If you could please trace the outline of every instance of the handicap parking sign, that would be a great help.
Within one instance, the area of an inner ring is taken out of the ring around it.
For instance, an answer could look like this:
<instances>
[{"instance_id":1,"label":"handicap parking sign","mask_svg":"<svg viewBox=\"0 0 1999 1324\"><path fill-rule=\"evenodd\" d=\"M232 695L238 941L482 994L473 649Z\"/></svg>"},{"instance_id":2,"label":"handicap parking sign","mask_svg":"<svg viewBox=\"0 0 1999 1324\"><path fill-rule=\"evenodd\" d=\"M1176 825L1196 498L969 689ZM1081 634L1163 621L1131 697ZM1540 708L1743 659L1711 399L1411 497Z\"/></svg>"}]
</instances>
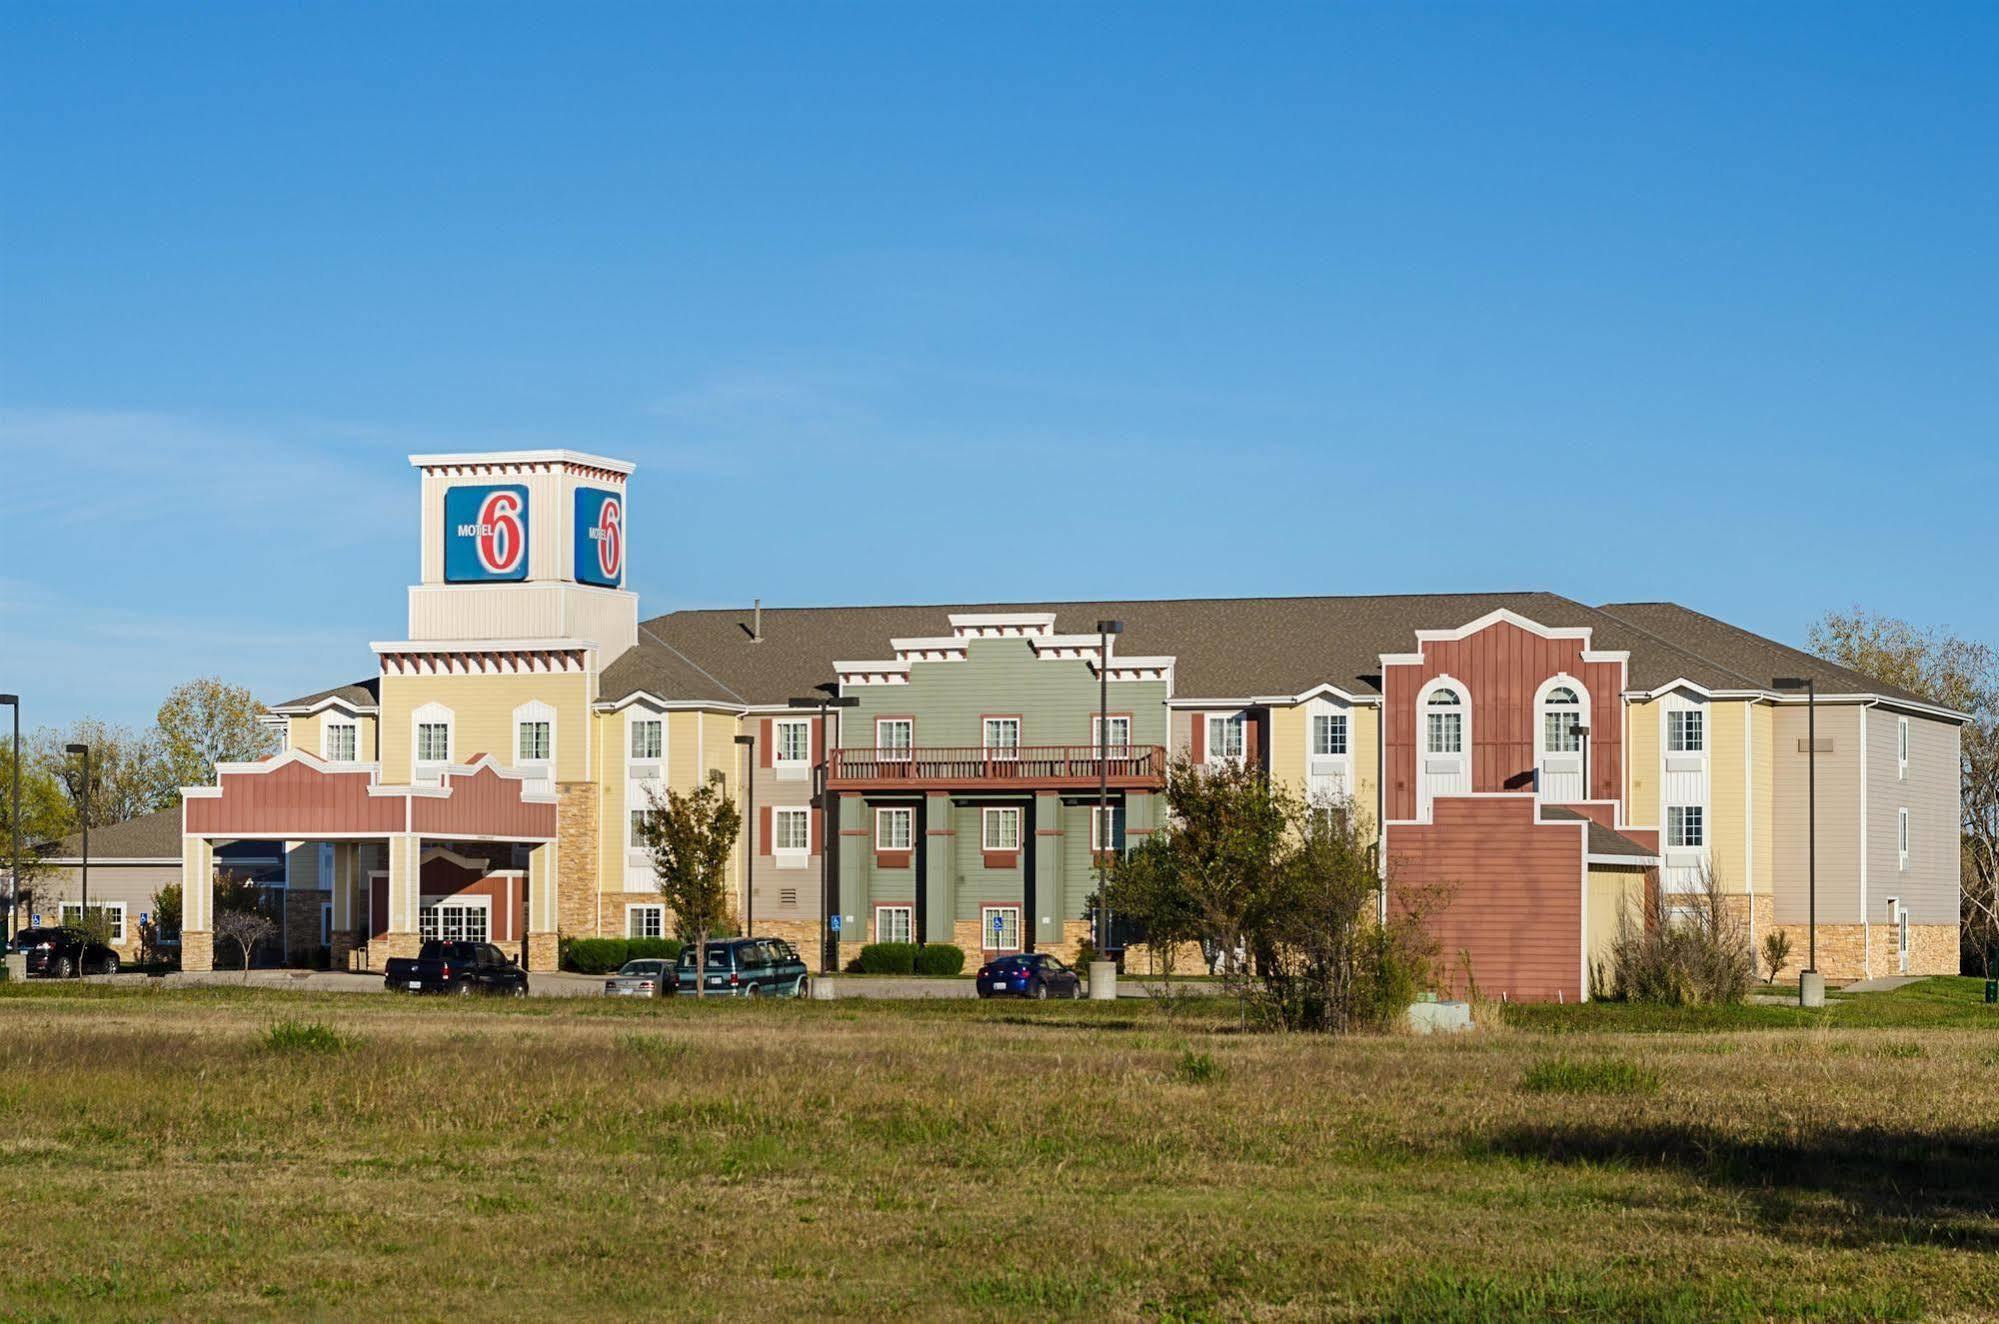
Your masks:
<instances>
[{"instance_id":1,"label":"handicap parking sign","mask_svg":"<svg viewBox=\"0 0 1999 1324\"><path fill-rule=\"evenodd\" d=\"M840 933L841 927L842 916L838 914L829 915L829 928L832 933Z\"/></svg>"}]
</instances>

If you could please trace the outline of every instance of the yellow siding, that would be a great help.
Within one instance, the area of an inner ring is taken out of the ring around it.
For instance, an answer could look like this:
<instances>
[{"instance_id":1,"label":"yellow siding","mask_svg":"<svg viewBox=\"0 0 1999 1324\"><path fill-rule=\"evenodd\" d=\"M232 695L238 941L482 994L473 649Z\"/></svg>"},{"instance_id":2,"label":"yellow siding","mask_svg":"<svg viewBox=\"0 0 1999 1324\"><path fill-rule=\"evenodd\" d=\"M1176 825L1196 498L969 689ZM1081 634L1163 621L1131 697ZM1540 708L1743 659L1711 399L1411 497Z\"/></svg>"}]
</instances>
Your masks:
<instances>
[{"instance_id":1,"label":"yellow siding","mask_svg":"<svg viewBox=\"0 0 1999 1324\"><path fill-rule=\"evenodd\" d=\"M1622 918L1633 926L1642 926L1646 875L1644 869L1624 869L1592 865L1588 871L1587 962L1592 974L1600 967L1608 967L1612 945L1618 934ZM1593 995L1601 996L1604 990L1592 989Z\"/></svg>"},{"instance_id":2,"label":"yellow siding","mask_svg":"<svg viewBox=\"0 0 1999 1324\"><path fill-rule=\"evenodd\" d=\"M1774 708L1765 702L1750 705L1747 723L1752 746L1749 794L1751 813L1750 837L1753 866L1753 892L1770 896L1774 888L1775 797L1774 792Z\"/></svg>"},{"instance_id":3,"label":"yellow siding","mask_svg":"<svg viewBox=\"0 0 1999 1324\"><path fill-rule=\"evenodd\" d=\"M1626 769L1627 787L1627 822L1634 826L1652 827L1660 825L1661 817L1659 802L1660 786L1659 716L1657 702L1649 700L1628 702L1626 718L1628 737Z\"/></svg>"},{"instance_id":4,"label":"yellow siding","mask_svg":"<svg viewBox=\"0 0 1999 1324\"><path fill-rule=\"evenodd\" d=\"M1708 732L1710 849L1709 856L1719 885L1730 892L1744 890L1749 876L1749 863L1746 857L1748 812L1744 758L1748 704L1742 701L1712 701L1708 706Z\"/></svg>"},{"instance_id":5,"label":"yellow siding","mask_svg":"<svg viewBox=\"0 0 1999 1324\"><path fill-rule=\"evenodd\" d=\"M288 719L287 750L299 750L315 756L321 753L323 722L327 714L323 712L305 716L295 716ZM376 747L375 738L376 718L366 715L361 715L354 719L356 726L356 753L358 761L369 762L374 760Z\"/></svg>"},{"instance_id":6,"label":"yellow siding","mask_svg":"<svg viewBox=\"0 0 1999 1324\"><path fill-rule=\"evenodd\" d=\"M624 828L627 818L626 793L627 783L626 770L629 753L626 711L594 714L597 778L602 794L600 819L597 880L599 892L624 890Z\"/></svg>"},{"instance_id":7,"label":"yellow siding","mask_svg":"<svg viewBox=\"0 0 1999 1324\"><path fill-rule=\"evenodd\" d=\"M454 719L453 763L464 763L481 754L489 754L511 766L515 752L514 709L535 699L556 709L556 781L575 782L589 779L586 752L592 733L587 725L590 678L582 673L526 675L382 676L381 687L383 781L405 784L411 776L412 713L424 704L434 702L451 709Z\"/></svg>"},{"instance_id":8,"label":"yellow siding","mask_svg":"<svg viewBox=\"0 0 1999 1324\"><path fill-rule=\"evenodd\" d=\"M296 716L289 718L288 749L302 751L317 756L321 748L321 715L316 714L302 717Z\"/></svg>"},{"instance_id":9,"label":"yellow siding","mask_svg":"<svg viewBox=\"0 0 1999 1324\"><path fill-rule=\"evenodd\" d=\"M691 712L672 712L664 715L667 742L665 769L669 785L676 790L691 790L697 785L699 778L699 764L697 760L697 734L702 714Z\"/></svg>"},{"instance_id":10,"label":"yellow siding","mask_svg":"<svg viewBox=\"0 0 1999 1324\"><path fill-rule=\"evenodd\" d=\"M1367 815L1373 835L1378 838L1380 809L1379 788L1380 729L1381 711L1379 707L1362 706L1351 709L1350 732L1350 745L1355 785L1354 798L1356 806Z\"/></svg>"},{"instance_id":11,"label":"yellow siding","mask_svg":"<svg viewBox=\"0 0 1999 1324\"><path fill-rule=\"evenodd\" d=\"M1308 724L1305 710L1302 704L1288 707L1270 707L1269 712L1269 740L1268 763L1275 783L1298 794L1305 793L1306 745Z\"/></svg>"}]
</instances>

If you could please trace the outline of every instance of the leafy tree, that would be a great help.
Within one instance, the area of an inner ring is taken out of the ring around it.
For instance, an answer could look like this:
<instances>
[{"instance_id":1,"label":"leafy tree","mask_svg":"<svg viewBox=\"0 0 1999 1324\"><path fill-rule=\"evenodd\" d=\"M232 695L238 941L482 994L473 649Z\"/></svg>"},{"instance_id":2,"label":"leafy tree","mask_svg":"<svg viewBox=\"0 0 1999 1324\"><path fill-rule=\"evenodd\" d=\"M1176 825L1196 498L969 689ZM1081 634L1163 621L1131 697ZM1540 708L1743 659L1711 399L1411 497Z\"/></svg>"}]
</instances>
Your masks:
<instances>
[{"instance_id":1,"label":"leafy tree","mask_svg":"<svg viewBox=\"0 0 1999 1324\"><path fill-rule=\"evenodd\" d=\"M163 959L165 943L179 941L182 927L182 885L175 883L164 885L153 893L150 900L150 918L139 926L142 959L150 962Z\"/></svg>"},{"instance_id":2,"label":"leafy tree","mask_svg":"<svg viewBox=\"0 0 1999 1324\"><path fill-rule=\"evenodd\" d=\"M177 802L159 800L161 778L157 738L152 734L86 717L62 729L42 728L33 736L31 763L62 786L68 802L63 833L78 831L86 816L92 828L119 823ZM90 788L83 787L83 759L66 751L73 742L90 746Z\"/></svg>"},{"instance_id":3,"label":"leafy tree","mask_svg":"<svg viewBox=\"0 0 1999 1324\"><path fill-rule=\"evenodd\" d=\"M72 811L62 784L32 759L32 748L23 748L20 795L21 815L20 838L22 857L15 903L17 907L31 906L37 897L56 894L53 867L46 863L56 844L71 831ZM0 749L0 854L11 850L11 816L14 767L11 741ZM13 861L10 855L0 861L0 871L12 872Z\"/></svg>"},{"instance_id":4,"label":"leafy tree","mask_svg":"<svg viewBox=\"0 0 1999 1324\"><path fill-rule=\"evenodd\" d=\"M212 784L217 762L250 762L276 752L280 743L277 733L264 723L269 711L246 689L211 676L182 683L168 694L155 715L158 734L156 802L161 805L176 803L179 787Z\"/></svg>"},{"instance_id":5,"label":"leafy tree","mask_svg":"<svg viewBox=\"0 0 1999 1324\"><path fill-rule=\"evenodd\" d=\"M679 937L696 947L697 996L705 995L706 945L711 935L725 931L729 924L726 867L742 826L741 813L726 791L723 773L716 771L693 792L654 788L651 794L652 812L642 818L644 840L653 866L658 891L673 915Z\"/></svg>"},{"instance_id":6,"label":"leafy tree","mask_svg":"<svg viewBox=\"0 0 1999 1324\"><path fill-rule=\"evenodd\" d=\"M1961 944L1965 965L1982 967L1989 979L1999 954L1999 654L1989 645L1856 607L1851 613L1829 612L1809 630L1809 646L1818 655L1913 693L1930 702L1969 715L1970 720L1961 733Z\"/></svg>"},{"instance_id":7,"label":"leafy tree","mask_svg":"<svg viewBox=\"0 0 1999 1324\"><path fill-rule=\"evenodd\" d=\"M1286 831L1295 813L1295 799L1246 762L1197 766L1182 756L1167 768L1166 797L1175 821L1171 834L1183 900L1212 965L1236 973L1246 973L1247 928L1262 891L1270 885L1284 850Z\"/></svg>"}]
</instances>

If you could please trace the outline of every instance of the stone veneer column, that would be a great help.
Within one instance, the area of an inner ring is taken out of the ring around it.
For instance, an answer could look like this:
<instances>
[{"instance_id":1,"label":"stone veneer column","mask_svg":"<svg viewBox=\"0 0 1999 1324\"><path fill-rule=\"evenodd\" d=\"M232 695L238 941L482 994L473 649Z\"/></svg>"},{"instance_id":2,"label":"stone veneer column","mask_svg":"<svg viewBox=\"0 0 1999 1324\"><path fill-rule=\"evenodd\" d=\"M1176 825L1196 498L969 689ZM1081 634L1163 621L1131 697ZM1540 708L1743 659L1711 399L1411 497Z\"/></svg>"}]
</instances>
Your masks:
<instances>
[{"instance_id":1,"label":"stone veneer column","mask_svg":"<svg viewBox=\"0 0 1999 1324\"><path fill-rule=\"evenodd\" d=\"M204 972L213 970L213 847L207 839L194 836L183 836L181 967L183 971Z\"/></svg>"},{"instance_id":2,"label":"stone veneer column","mask_svg":"<svg viewBox=\"0 0 1999 1324\"><path fill-rule=\"evenodd\" d=\"M559 930L560 900L557 889L558 867L561 850L558 843L546 843L532 849L529 856L528 875L529 910L526 943L526 967L532 972L549 972L559 968Z\"/></svg>"},{"instance_id":3,"label":"stone veneer column","mask_svg":"<svg viewBox=\"0 0 1999 1324\"><path fill-rule=\"evenodd\" d=\"M549 929L579 937L603 936L599 905L598 835L601 797L597 783L565 783L558 788L557 821L558 862L554 876L554 887L558 897L558 908ZM624 891L621 867L615 891Z\"/></svg>"},{"instance_id":4,"label":"stone veneer column","mask_svg":"<svg viewBox=\"0 0 1999 1324\"><path fill-rule=\"evenodd\" d=\"M397 834L388 838L387 920L384 926L381 961L401 957L414 957L420 948L419 926L421 838L414 834Z\"/></svg>"}]
</instances>

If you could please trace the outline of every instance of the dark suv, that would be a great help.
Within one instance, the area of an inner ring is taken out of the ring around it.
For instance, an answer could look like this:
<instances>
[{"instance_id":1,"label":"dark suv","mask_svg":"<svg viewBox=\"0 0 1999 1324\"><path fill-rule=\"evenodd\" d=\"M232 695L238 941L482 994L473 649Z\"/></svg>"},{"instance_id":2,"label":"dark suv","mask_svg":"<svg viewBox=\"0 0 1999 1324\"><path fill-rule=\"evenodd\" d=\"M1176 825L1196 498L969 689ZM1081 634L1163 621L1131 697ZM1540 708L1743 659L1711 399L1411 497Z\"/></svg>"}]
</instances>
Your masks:
<instances>
[{"instance_id":1,"label":"dark suv","mask_svg":"<svg viewBox=\"0 0 1999 1324\"><path fill-rule=\"evenodd\" d=\"M117 974L120 960L112 948L91 941L81 931L64 927L41 927L19 930L12 944L13 951L25 953L28 974L65 978L80 972L87 974Z\"/></svg>"},{"instance_id":2,"label":"dark suv","mask_svg":"<svg viewBox=\"0 0 1999 1324\"><path fill-rule=\"evenodd\" d=\"M678 960L677 983L679 992L684 995L703 991L710 995L751 997L770 996L804 996L808 987L808 970L794 948L786 940L770 938L744 938L712 941L707 944L705 989L697 990L696 950L692 944L682 949Z\"/></svg>"}]
</instances>

